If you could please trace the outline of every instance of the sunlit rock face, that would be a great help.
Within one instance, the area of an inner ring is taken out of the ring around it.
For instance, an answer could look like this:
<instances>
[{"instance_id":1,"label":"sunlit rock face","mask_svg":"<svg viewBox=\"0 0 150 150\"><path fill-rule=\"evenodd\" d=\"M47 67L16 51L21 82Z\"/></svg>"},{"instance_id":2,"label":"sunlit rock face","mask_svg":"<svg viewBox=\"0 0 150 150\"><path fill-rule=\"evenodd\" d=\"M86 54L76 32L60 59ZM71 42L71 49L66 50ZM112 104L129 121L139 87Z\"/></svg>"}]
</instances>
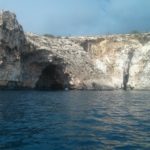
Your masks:
<instances>
[{"instance_id":1,"label":"sunlit rock face","mask_svg":"<svg viewBox=\"0 0 150 150\"><path fill-rule=\"evenodd\" d=\"M123 90L132 89L136 89L145 90L150 89L150 33L119 35L87 37L63 37L45 36L41 36L31 33L24 33L22 28L17 21L15 14L8 11L1 11L0 14L0 87L5 88L30 88L52 90L77 89L102 90L125 89Z\"/></svg>"},{"instance_id":2,"label":"sunlit rock face","mask_svg":"<svg viewBox=\"0 0 150 150\"><path fill-rule=\"evenodd\" d=\"M89 40L90 45L88 49L89 50L89 54L93 60L94 64L95 68L96 67L106 75L111 80L104 80L108 83L109 81L114 88L133 89L150 89L150 57L150 36L149 32L144 34L120 35L117 35L102 37L97 38L93 40Z\"/></svg>"}]
</instances>

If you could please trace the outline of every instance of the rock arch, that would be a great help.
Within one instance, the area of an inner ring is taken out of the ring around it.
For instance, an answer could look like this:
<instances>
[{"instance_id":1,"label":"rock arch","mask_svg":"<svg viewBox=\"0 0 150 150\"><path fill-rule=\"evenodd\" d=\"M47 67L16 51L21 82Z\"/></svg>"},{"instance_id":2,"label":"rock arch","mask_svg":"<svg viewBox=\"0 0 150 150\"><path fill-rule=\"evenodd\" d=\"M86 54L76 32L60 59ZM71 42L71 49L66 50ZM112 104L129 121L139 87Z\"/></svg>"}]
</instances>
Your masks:
<instances>
[{"instance_id":1,"label":"rock arch","mask_svg":"<svg viewBox=\"0 0 150 150\"><path fill-rule=\"evenodd\" d=\"M41 72L41 74L35 85L35 89L44 90L63 90L67 88L68 90L69 86L69 75L65 73L62 65L54 64L48 64Z\"/></svg>"}]
</instances>

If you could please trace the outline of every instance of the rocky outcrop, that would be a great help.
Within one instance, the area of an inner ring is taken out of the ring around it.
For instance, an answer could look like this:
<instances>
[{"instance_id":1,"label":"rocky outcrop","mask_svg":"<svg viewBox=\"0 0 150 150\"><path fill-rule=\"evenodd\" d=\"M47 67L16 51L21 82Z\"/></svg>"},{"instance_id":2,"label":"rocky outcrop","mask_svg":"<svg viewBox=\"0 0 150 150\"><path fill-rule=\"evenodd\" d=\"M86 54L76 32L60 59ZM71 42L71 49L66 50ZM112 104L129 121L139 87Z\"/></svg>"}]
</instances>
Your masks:
<instances>
[{"instance_id":1,"label":"rocky outcrop","mask_svg":"<svg viewBox=\"0 0 150 150\"><path fill-rule=\"evenodd\" d=\"M13 86L17 84L20 84L21 80L21 52L26 49L25 48L26 39L21 25L17 22L15 14L11 13L8 11L1 11L0 14L0 83L1 87L9 87Z\"/></svg>"},{"instance_id":2,"label":"rocky outcrop","mask_svg":"<svg viewBox=\"0 0 150 150\"><path fill-rule=\"evenodd\" d=\"M150 89L150 33L104 36L86 37L63 37L45 36L41 36L31 33L24 33L22 28L17 21L15 14L11 13L8 11L2 11L0 14L0 84L1 88L25 88L48 89L52 90L73 89L95 89L100 90L125 89L136 89L145 90Z\"/></svg>"}]
</instances>

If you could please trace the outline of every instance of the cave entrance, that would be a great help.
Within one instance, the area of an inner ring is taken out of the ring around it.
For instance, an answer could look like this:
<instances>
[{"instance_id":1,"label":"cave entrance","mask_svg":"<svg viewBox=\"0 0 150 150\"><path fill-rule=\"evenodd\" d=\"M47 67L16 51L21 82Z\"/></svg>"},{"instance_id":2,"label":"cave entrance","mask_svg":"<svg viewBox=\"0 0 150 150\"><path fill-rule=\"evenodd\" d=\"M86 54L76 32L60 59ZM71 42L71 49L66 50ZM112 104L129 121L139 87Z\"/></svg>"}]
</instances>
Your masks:
<instances>
[{"instance_id":1,"label":"cave entrance","mask_svg":"<svg viewBox=\"0 0 150 150\"><path fill-rule=\"evenodd\" d=\"M36 84L36 89L45 90L63 90L67 88L68 88L68 75L64 73L62 66L51 64L47 66L42 72Z\"/></svg>"}]
</instances>

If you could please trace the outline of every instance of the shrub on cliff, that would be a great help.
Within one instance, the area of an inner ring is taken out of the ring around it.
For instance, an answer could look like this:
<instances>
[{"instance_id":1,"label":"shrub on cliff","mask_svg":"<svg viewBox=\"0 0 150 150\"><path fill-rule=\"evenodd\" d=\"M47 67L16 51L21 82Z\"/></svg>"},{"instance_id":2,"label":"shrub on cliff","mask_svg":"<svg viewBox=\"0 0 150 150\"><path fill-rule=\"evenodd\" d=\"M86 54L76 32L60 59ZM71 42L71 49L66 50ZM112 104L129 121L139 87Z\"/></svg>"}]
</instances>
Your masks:
<instances>
[{"instance_id":1,"label":"shrub on cliff","mask_svg":"<svg viewBox=\"0 0 150 150\"><path fill-rule=\"evenodd\" d=\"M52 38L53 38L57 37L51 34L44 34L44 36Z\"/></svg>"}]
</instances>

